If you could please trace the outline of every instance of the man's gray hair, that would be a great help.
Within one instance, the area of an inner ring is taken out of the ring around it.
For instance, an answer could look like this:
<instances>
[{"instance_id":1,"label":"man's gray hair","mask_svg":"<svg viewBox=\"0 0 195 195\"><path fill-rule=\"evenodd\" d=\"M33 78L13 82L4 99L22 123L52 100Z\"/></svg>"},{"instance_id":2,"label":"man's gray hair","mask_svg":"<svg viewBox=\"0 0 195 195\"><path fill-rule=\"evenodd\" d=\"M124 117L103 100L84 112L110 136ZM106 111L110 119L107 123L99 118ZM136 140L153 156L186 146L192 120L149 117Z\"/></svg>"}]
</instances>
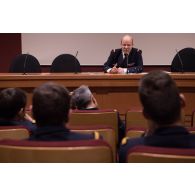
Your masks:
<instances>
[{"instance_id":1,"label":"man's gray hair","mask_svg":"<svg viewBox=\"0 0 195 195\"><path fill-rule=\"evenodd\" d=\"M86 109L88 105L91 101L91 98L92 94L88 86L84 85L81 85L79 88L75 89L72 93L72 106L77 108L78 109Z\"/></svg>"}]
</instances>

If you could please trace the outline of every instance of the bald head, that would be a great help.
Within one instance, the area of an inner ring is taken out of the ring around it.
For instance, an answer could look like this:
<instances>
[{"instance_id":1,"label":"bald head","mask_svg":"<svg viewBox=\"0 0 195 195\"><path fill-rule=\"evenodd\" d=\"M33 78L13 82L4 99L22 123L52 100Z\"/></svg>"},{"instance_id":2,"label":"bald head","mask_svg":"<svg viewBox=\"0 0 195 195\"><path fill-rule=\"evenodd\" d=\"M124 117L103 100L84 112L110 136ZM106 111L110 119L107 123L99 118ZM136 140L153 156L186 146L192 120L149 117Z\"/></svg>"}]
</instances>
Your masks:
<instances>
[{"instance_id":1,"label":"bald head","mask_svg":"<svg viewBox=\"0 0 195 195\"><path fill-rule=\"evenodd\" d=\"M123 50L124 54L129 54L133 46L133 39L130 35L126 35L122 37L121 42L122 52Z\"/></svg>"},{"instance_id":2,"label":"bald head","mask_svg":"<svg viewBox=\"0 0 195 195\"><path fill-rule=\"evenodd\" d=\"M124 42L129 42L133 44L133 40L132 36L128 35L124 35L121 40L121 44Z\"/></svg>"}]
</instances>

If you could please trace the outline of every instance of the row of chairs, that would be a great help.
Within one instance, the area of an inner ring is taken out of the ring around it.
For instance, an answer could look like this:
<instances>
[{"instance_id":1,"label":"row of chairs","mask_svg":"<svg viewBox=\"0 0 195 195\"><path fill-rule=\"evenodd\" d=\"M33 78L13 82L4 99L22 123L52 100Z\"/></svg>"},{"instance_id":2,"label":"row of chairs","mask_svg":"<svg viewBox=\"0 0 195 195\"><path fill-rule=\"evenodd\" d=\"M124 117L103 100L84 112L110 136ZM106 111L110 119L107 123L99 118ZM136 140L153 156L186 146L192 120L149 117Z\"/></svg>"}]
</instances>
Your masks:
<instances>
[{"instance_id":1,"label":"row of chairs","mask_svg":"<svg viewBox=\"0 0 195 195\"><path fill-rule=\"evenodd\" d=\"M160 147L144 146L138 146L131 148L128 152L126 157L126 161L130 163L182 163L190 163L195 162L195 149L167 148ZM147 130L147 122L143 115L141 111L135 110L129 110L126 114L126 137L131 138L139 137L143 135ZM195 110L192 115L192 123L191 127L188 128L189 132L195 134L195 129L193 124L195 124ZM184 112L183 114L183 124L185 120L184 117Z\"/></svg>"},{"instance_id":2,"label":"row of chairs","mask_svg":"<svg viewBox=\"0 0 195 195\"><path fill-rule=\"evenodd\" d=\"M113 159L112 152L110 147L105 141L101 140L90 140L76 141L54 142L39 141L17 140L2 140L0 143L0 162L5 163L5 162L18 163L34 163L32 162L45 163L49 162L52 163L59 163L63 162L72 163L112 163Z\"/></svg>"},{"instance_id":3,"label":"row of chairs","mask_svg":"<svg viewBox=\"0 0 195 195\"><path fill-rule=\"evenodd\" d=\"M116 148L118 140L118 114L116 110L106 109L108 110L101 110L81 111L74 111L70 116L70 120L68 125L71 130L76 132L85 133L94 132L98 132L103 139L110 146L113 162L115 162L117 158L117 152ZM1 130L0 135L0 139L12 138L13 139L23 139L28 138L28 136L24 130L25 129L20 129L20 131L14 133L13 129L12 128L9 132L6 130L11 127L8 127L7 129ZM11 132L12 130L12 136L14 137L10 137Z\"/></svg>"},{"instance_id":4,"label":"row of chairs","mask_svg":"<svg viewBox=\"0 0 195 195\"><path fill-rule=\"evenodd\" d=\"M82 111L78 110L73 112L70 117L69 127L74 131L80 132L83 133L94 132L98 132L103 138L110 147L112 156L112 161L115 162L117 157L116 145L117 145L118 126L117 111L115 110L100 110ZM134 137L138 137L144 134L147 129L147 125L146 121L143 117L141 111L133 110L129 110L126 114L126 136L129 137L133 138ZM24 129L20 129L19 131L15 131L18 129L14 129L10 127L7 127L3 129L1 127L0 138L1 139L6 139L10 138L15 139L25 139L29 137L28 131ZM190 133L195 133L195 132L194 128L189 128Z\"/></svg>"},{"instance_id":5,"label":"row of chairs","mask_svg":"<svg viewBox=\"0 0 195 195\"><path fill-rule=\"evenodd\" d=\"M115 162L112 149L110 145L104 140L91 140L69 141L62 142L38 141L28 141L29 135L29 131L25 127L21 126L0 126L0 162L72 162L70 163L78 162L83 163L81 162L86 162L90 163L94 162L99 163L97 162L108 163ZM72 131L79 131L80 133L97 132L105 132L109 130L102 128L91 129L87 130L87 128L82 129L77 129ZM108 134L107 139L110 139Z\"/></svg>"},{"instance_id":6,"label":"row of chairs","mask_svg":"<svg viewBox=\"0 0 195 195\"><path fill-rule=\"evenodd\" d=\"M104 109L99 110L76 110L72 112L69 118L69 123L68 125L70 129L77 131L90 132L95 131L99 132L99 133L107 143L109 143L112 149L114 159L116 159L117 149L117 145L119 145L118 140L119 131L118 126L118 116L117 110L109 109ZM143 135L147 130L147 121L144 117L141 110L128 110L126 113L125 117L126 131L125 136L131 138L139 137ZM194 128L190 128L189 131L193 133L195 132Z\"/></svg>"},{"instance_id":7,"label":"row of chairs","mask_svg":"<svg viewBox=\"0 0 195 195\"><path fill-rule=\"evenodd\" d=\"M70 121L69 125L73 127L75 125L79 126L84 125L88 125L97 124L95 125L106 124L112 130L109 134L109 141L102 133L103 138L110 144L114 153L114 159L116 159L116 147L117 139L118 131L117 114L116 110L82 111L78 110L73 112L70 116ZM190 162L195 161L194 154L195 149L184 149L166 148L164 154L163 152L164 148L159 148L146 146L146 151L145 146L141 146L140 153L141 154L137 154L137 150L133 152L129 151L128 156L128 162ZM148 126L147 121L144 117L141 110L128 110L125 115L126 129L126 137L133 138L142 136L147 130ZM132 159L132 155L134 156L135 154L141 157L140 159ZM188 128L190 133L195 133L195 128ZM156 154L152 152L155 150ZM141 158L143 156L148 158ZM114 139L116 142L113 142ZM75 128L70 128L73 129Z\"/></svg>"},{"instance_id":8,"label":"row of chairs","mask_svg":"<svg viewBox=\"0 0 195 195\"><path fill-rule=\"evenodd\" d=\"M167 148L147 146L136 146L129 150L126 158L128 163L173 163L194 163L195 161L195 149L191 149L171 148Z\"/></svg>"},{"instance_id":9,"label":"row of chairs","mask_svg":"<svg viewBox=\"0 0 195 195\"><path fill-rule=\"evenodd\" d=\"M16 126L14 127L1 127L0 132L0 162L25 163L23 162L29 163L36 162L43 163L50 162L57 163L61 162L82 163L110 163L115 162L113 156L112 149L108 143L102 140L93 140L77 141L55 142L29 141L25 140L29 135L28 130L23 127ZM166 148L146 146L136 146L128 151L127 157L127 162L132 163L162 163L191 162L195 162L195 149L186 149Z\"/></svg>"},{"instance_id":10,"label":"row of chairs","mask_svg":"<svg viewBox=\"0 0 195 195\"><path fill-rule=\"evenodd\" d=\"M106 110L90 110L92 111L80 110L74 111L70 116L70 120L69 125L71 129L75 129L75 127L81 128L79 127L84 126L88 126L88 128L94 125L100 126L101 125L105 125L109 131L109 133L107 129L105 132L100 133L105 140L111 145L114 155L115 158L116 156L116 147L118 143L118 126L117 111L115 110L110 109ZM144 135L147 130L148 126L147 121L144 117L141 110L128 110L125 115L126 131L125 136L131 138L139 137L143 135ZM191 133L195 133L195 128L188 128ZM105 134L107 133L108 135Z\"/></svg>"},{"instance_id":11,"label":"row of chairs","mask_svg":"<svg viewBox=\"0 0 195 195\"><path fill-rule=\"evenodd\" d=\"M40 73L41 71L41 66L38 60L35 56L28 54L21 54L17 56L16 56L11 63L10 67L9 72L14 73ZM62 54L58 56L53 60L50 70L50 72L80 72L80 64L77 58L74 56L70 54Z\"/></svg>"}]
</instances>

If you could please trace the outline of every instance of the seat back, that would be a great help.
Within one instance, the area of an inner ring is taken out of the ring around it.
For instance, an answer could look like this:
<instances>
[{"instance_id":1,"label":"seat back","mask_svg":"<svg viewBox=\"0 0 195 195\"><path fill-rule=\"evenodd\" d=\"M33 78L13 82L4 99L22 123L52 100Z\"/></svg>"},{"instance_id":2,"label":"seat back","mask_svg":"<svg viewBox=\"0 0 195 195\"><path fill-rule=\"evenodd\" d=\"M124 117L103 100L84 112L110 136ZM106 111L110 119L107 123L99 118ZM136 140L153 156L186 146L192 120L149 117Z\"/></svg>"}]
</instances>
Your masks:
<instances>
[{"instance_id":1,"label":"seat back","mask_svg":"<svg viewBox=\"0 0 195 195\"><path fill-rule=\"evenodd\" d=\"M89 126L95 125L97 126L102 125L112 128L110 129L114 129L116 143L118 143L118 119L117 112L116 110L112 110L108 109L110 110L76 110L71 113L69 120L69 125L72 126Z\"/></svg>"},{"instance_id":2,"label":"seat back","mask_svg":"<svg viewBox=\"0 0 195 195\"><path fill-rule=\"evenodd\" d=\"M41 68L40 64L38 60L35 56L28 54L21 54L17 56L12 60L10 67L9 72L14 73L39 73L41 72Z\"/></svg>"},{"instance_id":3,"label":"seat back","mask_svg":"<svg viewBox=\"0 0 195 195\"><path fill-rule=\"evenodd\" d=\"M137 146L133 148L132 148L128 151L127 158L127 162L132 163L190 163L195 162L195 149L191 149L171 148L154 147L148 146Z\"/></svg>"},{"instance_id":4,"label":"seat back","mask_svg":"<svg viewBox=\"0 0 195 195\"><path fill-rule=\"evenodd\" d=\"M19 126L0 126L0 140L7 139L13 139L17 140L28 139L29 137L29 132L25 127Z\"/></svg>"},{"instance_id":5,"label":"seat back","mask_svg":"<svg viewBox=\"0 0 195 195\"><path fill-rule=\"evenodd\" d=\"M194 72L195 70L195 49L193 48L185 48L181 50L175 55L175 56L171 64L171 71L174 72Z\"/></svg>"},{"instance_id":6,"label":"seat back","mask_svg":"<svg viewBox=\"0 0 195 195\"><path fill-rule=\"evenodd\" d=\"M113 159L111 147L103 140L95 140L73 141L50 142L36 141L30 141L24 140L20 141L16 140L2 140L0 143L0 162L23 163L60 163L64 162L71 163L109 163L113 162Z\"/></svg>"},{"instance_id":7,"label":"seat back","mask_svg":"<svg viewBox=\"0 0 195 195\"><path fill-rule=\"evenodd\" d=\"M126 130L126 137L131 138L142 137L140 136L144 135L145 131L146 133L147 128L139 127L132 127L127 129Z\"/></svg>"},{"instance_id":8,"label":"seat back","mask_svg":"<svg viewBox=\"0 0 195 195\"><path fill-rule=\"evenodd\" d=\"M192 115L191 122L191 126L194 127L195 127L195 110L193 110Z\"/></svg>"},{"instance_id":9,"label":"seat back","mask_svg":"<svg viewBox=\"0 0 195 195\"><path fill-rule=\"evenodd\" d=\"M77 58L74 56L70 54L62 54L58 56L53 60L50 70L50 72L80 72L80 64Z\"/></svg>"},{"instance_id":10,"label":"seat back","mask_svg":"<svg viewBox=\"0 0 195 195\"><path fill-rule=\"evenodd\" d=\"M195 127L189 127L187 128L188 130L191 134L195 134Z\"/></svg>"},{"instance_id":11,"label":"seat back","mask_svg":"<svg viewBox=\"0 0 195 195\"><path fill-rule=\"evenodd\" d=\"M104 140L111 146L113 154L113 159L116 160L116 146L115 133L114 129L109 128L111 127L101 126L76 126L74 127L70 127L71 131L77 132L80 133L87 133L98 132L103 139Z\"/></svg>"},{"instance_id":12,"label":"seat back","mask_svg":"<svg viewBox=\"0 0 195 195\"><path fill-rule=\"evenodd\" d=\"M147 122L147 121L144 117L141 110L128 110L126 113L125 122L126 120L126 130L131 128L134 127L132 128L139 127L146 128L148 127Z\"/></svg>"},{"instance_id":13,"label":"seat back","mask_svg":"<svg viewBox=\"0 0 195 195\"><path fill-rule=\"evenodd\" d=\"M144 116L143 115L142 110L128 110L126 113L125 119L126 125L126 133L131 129L145 129L145 131L148 127L148 123ZM181 115L183 116L181 117L183 125L185 124L185 113L183 109L182 110Z\"/></svg>"}]
</instances>

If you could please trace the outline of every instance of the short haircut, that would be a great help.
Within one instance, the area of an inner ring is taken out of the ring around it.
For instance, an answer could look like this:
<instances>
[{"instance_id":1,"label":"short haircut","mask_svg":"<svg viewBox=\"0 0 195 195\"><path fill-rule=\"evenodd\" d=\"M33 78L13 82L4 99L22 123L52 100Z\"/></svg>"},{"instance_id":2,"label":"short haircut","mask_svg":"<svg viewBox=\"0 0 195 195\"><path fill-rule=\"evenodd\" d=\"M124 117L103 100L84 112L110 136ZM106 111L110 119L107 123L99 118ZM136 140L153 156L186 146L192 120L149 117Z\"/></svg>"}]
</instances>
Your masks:
<instances>
[{"instance_id":1,"label":"short haircut","mask_svg":"<svg viewBox=\"0 0 195 195\"><path fill-rule=\"evenodd\" d=\"M33 93L33 106L32 110L33 112L33 116L35 119L38 126L47 126L53 125L51 126L57 125L61 125L67 122L68 122L68 117L70 106L70 98L69 91L63 86L51 82L43 84L39 87L36 88Z\"/></svg>"},{"instance_id":2,"label":"short haircut","mask_svg":"<svg viewBox=\"0 0 195 195\"><path fill-rule=\"evenodd\" d=\"M85 85L81 85L79 88L75 89L72 93L71 99L72 105L73 108L82 109L86 109L90 102L91 102L91 98L92 94L89 88Z\"/></svg>"},{"instance_id":3,"label":"short haircut","mask_svg":"<svg viewBox=\"0 0 195 195\"><path fill-rule=\"evenodd\" d=\"M142 77L140 82L139 91L138 89L141 102L143 106L144 112L154 121L158 124L161 125L168 125L173 123L180 119L181 113L181 104L180 100L179 91L174 80L171 77L171 76L166 73L162 71L153 71Z\"/></svg>"},{"instance_id":4,"label":"short haircut","mask_svg":"<svg viewBox=\"0 0 195 195\"><path fill-rule=\"evenodd\" d=\"M17 116L17 115L23 107L24 108L25 108L27 99L26 96L25 92L21 89L17 88L9 88L2 90L0 93L0 118L11 119Z\"/></svg>"}]
</instances>

